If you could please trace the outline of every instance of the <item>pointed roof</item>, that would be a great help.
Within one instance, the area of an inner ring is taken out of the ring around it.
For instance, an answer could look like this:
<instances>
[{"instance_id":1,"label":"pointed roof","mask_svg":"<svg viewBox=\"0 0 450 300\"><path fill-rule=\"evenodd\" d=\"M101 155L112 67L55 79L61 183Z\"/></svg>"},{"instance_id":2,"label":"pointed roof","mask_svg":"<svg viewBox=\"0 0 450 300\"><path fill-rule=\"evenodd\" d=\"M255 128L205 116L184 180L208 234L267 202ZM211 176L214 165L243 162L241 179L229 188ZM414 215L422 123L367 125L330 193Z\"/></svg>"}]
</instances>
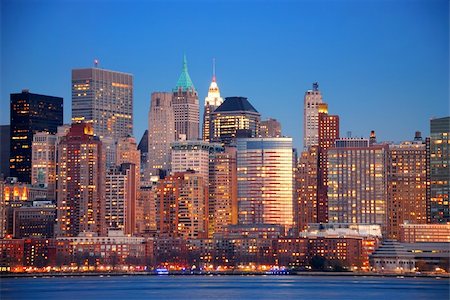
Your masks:
<instances>
[{"instance_id":1,"label":"pointed roof","mask_svg":"<svg viewBox=\"0 0 450 300\"><path fill-rule=\"evenodd\" d=\"M144 153L148 153L148 130L145 130L145 131L141 139L137 148L139 150Z\"/></svg>"},{"instance_id":2,"label":"pointed roof","mask_svg":"<svg viewBox=\"0 0 450 300\"><path fill-rule=\"evenodd\" d=\"M225 112L244 111L251 112L260 114L258 112L250 103L245 97L226 97L225 101L213 112Z\"/></svg>"},{"instance_id":3,"label":"pointed roof","mask_svg":"<svg viewBox=\"0 0 450 300\"><path fill-rule=\"evenodd\" d=\"M195 90L195 88L191 79L188 72L187 62L186 55L184 55L183 58L183 64L182 71L178 80L176 86L173 90L174 91L178 91L181 87L182 91L186 91L190 89Z\"/></svg>"}]
</instances>

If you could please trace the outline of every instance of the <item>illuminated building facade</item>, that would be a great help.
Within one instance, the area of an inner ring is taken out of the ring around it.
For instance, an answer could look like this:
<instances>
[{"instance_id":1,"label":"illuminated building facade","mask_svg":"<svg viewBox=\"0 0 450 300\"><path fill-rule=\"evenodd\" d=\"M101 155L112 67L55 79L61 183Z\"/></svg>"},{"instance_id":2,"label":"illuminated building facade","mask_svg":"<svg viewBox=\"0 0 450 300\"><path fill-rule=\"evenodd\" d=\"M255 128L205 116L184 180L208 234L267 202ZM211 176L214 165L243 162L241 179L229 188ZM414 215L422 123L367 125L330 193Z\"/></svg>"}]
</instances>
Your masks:
<instances>
[{"instance_id":1,"label":"illuminated building facade","mask_svg":"<svg viewBox=\"0 0 450 300\"><path fill-rule=\"evenodd\" d=\"M220 142L226 144L231 144L236 137L239 131L244 131L248 132L249 137L257 137L259 133L260 115L245 97L227 97L223 103L211 114L211 140L215 142Z\"/></svg>"},{"instance_id":2,"label":"illuminated building facade","mask_svg":"<svg viewBox=\"0 0 450 300\"><path fill-rule=\"evenodd\" d=\"M215 111L223 102L223 98L220 95L220 91L218 85L216 81L215 71L215 67L214 65L213 76L212 81L209 88L207 97L205 99L204 111L203 122L202 139L205 141L210 141L211 129L211 113Z\"/></svg>"},{"instance_id":3,"label":"illuminated building facade","mask_svg":"<svg viewBox=\"0 0 450 300\"><path fill-rule=\"evenodd\" d=\"M230 225L237 224L237 214L238 209L237 200L237 174L236 151L236 147L225 147L224 152L217 152L212 156L210 161L209 182L209 223L208 236L211 237L214 233L222 232Z\"/></svg>"},{"instance_id":4,"label":"illuminated building facade","mask_svg":"<svg viewBox=\"0 0 450 300\"><path fill-rule=\"evenodd\" d=\"M200 140L193 141L178 141L171 144L172 155L171 159L172 173L185 172L189 170L193 170L204 178L206 182L208 182L209 176L209 167L210 159L215 153L224 151L224 149L219 143L211 143Z\"/></svg>"},{"instance_id":5,"label":"illuminated building facade","mask_svg":"<svg viewBox=\"0 0 450 300\"><path fill-rule=\"evenodd\" d=\"M137 179L139 175L136 171L136 165L131 163L122 163L122 164L114 168L109 169L106 174L105 189L105 213L106 229L120 229L126 234L133 234L137 232L136 226L138 209L137 186Z\"/></svg>"},{"instance_id":6,"label":"illuminated building facade","mask_svg":"<svg viewBox=\"0 0 450 300\"><path fill-rule=\"evenodd\" d=\"M58 195L57 202L57 227L56 234L59 236L76 236L82 232L95 232L102 235L105 231L104 225L105 221L104 213L105 203L104 195L105 181L105 158L102 149L102 144L98 137L94 136L93 124L87 123L74 123L71 127L69 133L63 137L58 145L58 166L59 170L57 188Z\"/></svg>"},{"instance_id":7,"label":"illuminated building facade","mask_svg":"<svg viewBox=\"0 0 450 300\"><path fill-rule=\"evenodd\" d=\"M26 201L21 207L13 208L13 234L14 238L25 238L29 237L38 238L53 238L56 218L56 206L53 201L41 200L39 201Z\"/></svg>"},{"instance_id":8,"label":"illuminated building facade","mask_svg":"<svg viewBox=\"0 0 450 300\"><path fill-rule=\"evenodd\" d=\"M296 171L296 194L298 201L297 208L295 212L296 222L298 225L298 231L302 231L306 229L309 223L317 223L317 205L318 183L318 164L319 150L318 146L312 146L301 153Z\"/></svg>"},{"instance_id":9,"label":"illuminated building facade","mask_svg":"<svg viewBox=\"0 0 450 300\"><path fill-rule=\"evenodd\" d=\"M131 74L96 68L72 69L72 121L78 121L83 120L86 122L92 122L95 134L101 138L106 137L111 137L115 140L121 137L125 137L133 134L133 78Z\"/></svg>"},{"instance_id":10,"label":"illuminated building facade","mask_svg":"<svg viewBox=\"0 0 450 300\"><path fill-rule=\"evenodd\" d=\"M172 93L154 92L151 96L151 102L149 114L148 141L148 176L158 176L162 177L170 171L171 155L171 150L170 146L173 141L175 141L175 126L174 111L172 105Z\"/></svg>"},{"instance_id":11,"label":"illuminated building facade","mask_svg":"<svg viewBox=\"0 0 450 300\"><path fill-rule=\"evenodd\" d=\"M260 123L259 131L260 137L267 138L273 138L280 137L282 136L281 127L281 123L276 120L277 119L270 118L266 120L262 120Z\"/></svg>"},{"instance_id":12,"label":"illuminated building facade","mask_svg":"<svg viewBox=\"0 0 450 300\"><path fill-rule=\"evenodd\" d=\"M57 137L46 132L38 132L33 136L32 151L32 184L48 188L48 194L50 199L56 199L56 143Z\"/></svg>"},{"instance_id":13,"label":"illuminated building facade","mask_svg":"<svg viewBox=\"0 0 450 300\"><path fill-rule=\"evenodd\" d=\"M292 138L242 138L237 139L237 164L238 196L238 224L271 224L280 225L284 227L286 231L293 228L294 215L293 206L293 165Z\"/></svg>"},{"instance_id":14,"label":"illuminated building facade","mask_svg":"<svg viewBox=\"0 0 450 300\"><path fill-rule=\"evenodd\" d=\"M181 173L176 173L163 179L158 182L156 205L157 215L156 213L157 233L159 237L179 237L184 239L203 238L207 237L208 225L208 187L207 182L203 176L194 172L185 172Z\"/></svg>"},{"instance_id":15,"label":"illuminated building facade","mask_svg":"<svg viewBox=\"0 0 450 300\"><path fill-rule=\"evenodd\" d=\"M450 222L450 202L449 198L450 188L450 169L449 165L450 157L450 117L440 118L430 120L430 142L429 149L430 177L430 184L428 210L428 223L445 223Z\"/></svg>"},{"instance_id":16,"label":"illuminated building facade","mask_svg":"<svg viewBox=\"0 0 450 300\"><path fill-rule=\"evenodd\" d=\"M172 108L173 106L174 115L176 139L195 140L199 138L199 102L197 93L188 72L186 57L184 55L183 64L183 68L177 83L173 91Z\"/></svg>"},{"instance_id":17,"label":"illuminated building facade","mask_svg":"<svg viewBox=\"0 0 450 300\"><path fill-rule=\"evenodd\" d=\"M399 229L399 241L405 243L450 243L450 224L400 224Z\"/></svg>"},{"instance_id":18,"label":"illuminated building facade","mask_svg":"<svg viewBox=\"0 0 450 300\"><path fill-rule=\"evenodd\" d=\"M378 224L382 226L384 234L386 229L387 211L387 168L386 163L387 157L387 146L383 145L375 145L369 146L369 140L365 139L341 139L336 141L336 147L328 149L328 215L330 223L355 223Z\"/></svg>"},{"instance_id":19,"label":"illuminated building facade","mask_svg":"<svg viewBox=\"0 0 450 300\"><path fill-rule=\"evenodd\" d=\"M318 188L317 195L317 222L328 223L328 198L327 194L328 190L327 183L328 157L327 153L329 148L334 147L336 141L339 137L339 116L335 115L328 115L328 108L327 104L323 103L318 105L318 144L319 148L318 163Z\"/></svg>"},{"instance_id":20,"label":"illuminated building facade","mask_svg":"<svg viewBox=\"0 0 450 300\"><path fill-rule=\"evenodd\" d=\"M323 102L321 93L319 90L319 86L317 82L313 84L313 89L306 91L304 98L303 135L304 140L303 145L305 149L310 146L318 145L319 141L319 135L318 131L319 123L319 107Z\"/></svg>"},{"instance_id":21,"label":"illuminated building facade","mask_svg":"<svg viewBox=\"0 0 450 300\"><path fill-rule=\"evenodd\" d=\"M11 94L10 109L10 176L17 177L20 182L31 183L32 155L32 149L33 135L39 131L45 131L55 135L58 126L63 125L63 100L62 98L30 93L28 90L23 90L22 93Z\"/></svg>"},{"instance_id":22,"label":"illuminated building facade","mask_svg":"<svg viewBox=\"0 0 450 300\"><path fill-rule=\"evenodd\" d=\"M427 220L426 211L427 177L426 154L426 145L420 141L414 142L404 142L400 144L389 145L388 160L388 188L387 192L388 200L387 204L388 212L388 238L399 240L400 225L404 223L419 224L425 224Z\"/></svg>"}]
</instances>

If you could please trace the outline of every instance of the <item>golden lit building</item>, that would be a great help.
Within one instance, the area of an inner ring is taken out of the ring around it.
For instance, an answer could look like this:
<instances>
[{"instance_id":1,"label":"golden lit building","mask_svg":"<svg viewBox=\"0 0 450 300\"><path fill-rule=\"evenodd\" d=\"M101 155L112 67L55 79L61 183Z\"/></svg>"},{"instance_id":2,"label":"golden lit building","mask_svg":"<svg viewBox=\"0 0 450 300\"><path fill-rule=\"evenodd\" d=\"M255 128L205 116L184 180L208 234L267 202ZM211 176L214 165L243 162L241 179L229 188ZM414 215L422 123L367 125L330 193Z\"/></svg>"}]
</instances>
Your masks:
<instances>
[{"instance_id":1,"label":"golden lit building","mask_svg":"<svg viewBox=\"0 0 450 300\"><path fill-rule=\"evenodd\" d=\"M270 224L283 226L286 232L292 228L294 224L293 191L293 161L292 138L285 137L281 138L237 138L237 164L238 196L238 223L243 225L258 224Z\"/></svg>"},{"instance_id":2,"label":"golden lit building","mask_svg":"<svg viewBox=\"0 0 450 300\"><path fill-rule=\"evenodd\" d=\"M388 160L388 227L388 238L393 239L399 239L400 225L404 223L419 224L425 224L427 220L426 215L427 172L426 157L426 145L421 141L405 142L399 144L389 145Z\"/></svg>"},{"instance_id":3,"label":"golden lit building","mask_svg":"<svg viewBox=\"0 0 450 300\"><path fill-rule=\"evenodd\" d=\"M400 224L399 229L399 241L405 243L450 243L450 224Z\"/></svg>"},{"instance_id":4,"label":"golden lit building","mask_svg":"<svg viewBox=\"0 0 450 300\"><path fill-rule=\"evenodd\" d=\"M57 137L47 132L38 132L33 136L32 151L32 165L31 172L32 170L31 183L34 185L39 185L48 189L48 194L50 199L56 199L56 143Z\"/></svg>"},{"instance_id":5,"label":"golden lit building","mask_svg":"<svg viewBox=\"0 0 450 300\"><path fill-rule=\"evenodd\" d=\"M229 144L241 133L245 134L246 137L258 137L259 133L260 117L259 113L250 103L245 97L227 97L223 103L211 114L211 140L215 142L220 142L225 144Z\"/></svg>"},{"instance_id":6,"label":"golden lit building","mask_svg":"<svg viewBox=\"0 0 450 300\"><path fill-rule=\"evenodd\" d=\"M208 225L208 186L203 176L194 172L184 172L180 173L176 173L163 179L158 182L156 204L156 215L157 235L160 237L179 237L184 239L203 238L207 237Z\"/></svg>"},{"instance_id":7,"label":"golden lit building","mask_svg":"<svg viewBox=\"0 0 450 300\"><path fill-rule=\"evenodd\" d=\"M76 236L82 232L95 232L101 235L105 233L104 209L105 201L104 197L105 173L105 159L102 150L102 145L98 137L94 136L94 131L91 123L73 123L70 129L66 136L62 137L58 147L58 179L57 190L58 194L57 201L57 225L56 234L59 236Z\"/></svg>"}]
</instances>

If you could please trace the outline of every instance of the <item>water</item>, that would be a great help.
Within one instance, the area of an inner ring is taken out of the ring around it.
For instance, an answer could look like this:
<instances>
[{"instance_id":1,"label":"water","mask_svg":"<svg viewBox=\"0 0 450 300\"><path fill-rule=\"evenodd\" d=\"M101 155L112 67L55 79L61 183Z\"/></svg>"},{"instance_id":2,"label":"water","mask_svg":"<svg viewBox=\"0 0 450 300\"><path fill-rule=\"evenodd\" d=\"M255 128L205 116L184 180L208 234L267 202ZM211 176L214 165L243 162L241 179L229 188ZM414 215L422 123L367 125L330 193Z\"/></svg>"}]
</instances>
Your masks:
<instances>
[{"instance_id":1,"label":"water","mask_svg":"<svg viewBox=\"0 0 450 300\"><path fill-rule=\"evenodd\" d=\"M449 280L432 278L391 278L369 277L299 276L144 276L102 277L93 277L22 278L2 278L0 299L31 299L35 300L44 299L107 299L111 300L118 299L122 300L137 299L193 299L197 298L208 299L360 299L368 300L398 299L449 299Z\"/></svg>"}]
</instances>

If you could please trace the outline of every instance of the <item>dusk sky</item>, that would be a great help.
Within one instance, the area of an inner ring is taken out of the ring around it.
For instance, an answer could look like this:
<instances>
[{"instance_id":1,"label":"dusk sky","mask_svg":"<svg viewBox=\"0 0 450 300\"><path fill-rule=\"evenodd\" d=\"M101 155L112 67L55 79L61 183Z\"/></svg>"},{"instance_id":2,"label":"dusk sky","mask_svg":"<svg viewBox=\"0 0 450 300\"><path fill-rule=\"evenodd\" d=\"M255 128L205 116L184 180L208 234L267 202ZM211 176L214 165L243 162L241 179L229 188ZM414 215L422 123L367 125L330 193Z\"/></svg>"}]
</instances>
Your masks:
<instances>
[{"instance_id":1,"label":"dusk sky","mask_svg":"<svg viewBox=\"0 0 450 300\"><path fill-rule=\"evenodd\" d=\"M0 124L9 124L9 94L28 88L31 92L64 97L65 123L71 120L71 69L93 66L94 59L99 59L102 68L134 74L134 133L138 142L147 126L150 94L155 91L170 91L175 85L181 70L183 53L187 56L190 75L199 94L201 113L212 74L212 59L216 58L217 80L223 96L246 96L264 118L272 117L281 121L284 135L292 136L296 147L302 147L303 100L304 92L317 80L331 114L339 114L341 122L341 136L346 136L347 131L352 131L353 136L367 136L372 129L376 130L378 140L400 141L411 139L417 129L429 136L429 118L449 116L449 0L349 1L94 1L41 1L1 0L1 90Z\"/></svg>"}]
</instances>

